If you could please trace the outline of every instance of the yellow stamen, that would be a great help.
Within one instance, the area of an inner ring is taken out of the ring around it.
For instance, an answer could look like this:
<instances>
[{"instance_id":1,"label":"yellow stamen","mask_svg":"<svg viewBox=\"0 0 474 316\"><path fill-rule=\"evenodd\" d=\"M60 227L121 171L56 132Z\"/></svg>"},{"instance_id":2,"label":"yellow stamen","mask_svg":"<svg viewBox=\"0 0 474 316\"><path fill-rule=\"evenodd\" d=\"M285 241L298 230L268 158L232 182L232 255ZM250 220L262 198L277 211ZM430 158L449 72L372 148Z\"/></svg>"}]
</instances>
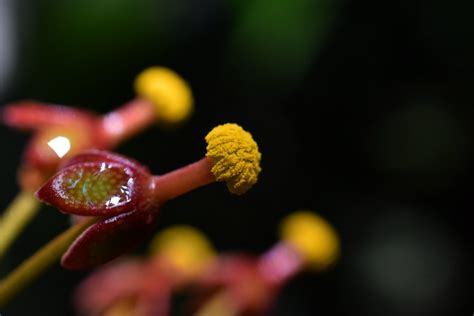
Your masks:
<instances>
[{"instance_id":1,"label":"yellow stamen","mask_svg":"<svg viewBox=\"0 0 474 316\"><path fill-rule=\"evenodd\" d=\"M158 119L166 123L175 124L187 119L193 111L193 101L191 89L184 79L181 78L178 74L171 70L163 67L152 67L145 70L138 75L135 81L135 89L137 94L142 97L151 101L155 107Z\"/></svg>"},{"instance_id":2,"label":"yellow stamen","mask_svg":"<svg viewBox=\"0 0 474 316\"><path fill-rule=\"evenodd\" d=\"M261 170L260 166L261 154L256 143L249 132L246 131L236 124L227 123L216 127L205 137L207 144L207 152L206 156L213 159L214 165L211 170L217 181L225 181L230 192L237 194L243 194L257 182L259 174Z\"/></svg>"},{"instance_id":3,"label":"yellow stamen","mask_svg":"<svg viewBox=\"0 0 474 316\"><path fill-rule=\"evenodd\" d=\"M283 220L280 229L282 239L295 247L304 257L309 267L319 270L323 269L332 264L337 258L339 254L339 240L337 234L331 225L321 217L309 211L299 211L289 215Z\"/></svg>"},{"instance_id":4,"label":"yellow stamen","mask_svg":"<svg viewBox=\"0 0 474 316\"><path fill-rule=\"evenodd\" d=\"M158 255L164 257L168 260L181 271L185 273L194 275L202 270L215 256L215 252L211 244L204 234L189 226L183 225L178 225L166 229L157 234L151 243L151 251L154 255Z\"/></svg>"}]
</instances>

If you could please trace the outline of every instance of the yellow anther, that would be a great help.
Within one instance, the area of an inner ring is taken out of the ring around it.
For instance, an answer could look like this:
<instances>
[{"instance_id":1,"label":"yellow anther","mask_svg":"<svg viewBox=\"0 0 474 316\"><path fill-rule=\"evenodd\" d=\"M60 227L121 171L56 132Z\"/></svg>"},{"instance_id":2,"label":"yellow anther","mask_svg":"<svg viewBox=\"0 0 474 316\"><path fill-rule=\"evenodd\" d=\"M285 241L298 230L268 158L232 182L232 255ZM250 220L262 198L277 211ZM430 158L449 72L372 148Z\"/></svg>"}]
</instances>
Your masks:
<instances>
[{"instance_id":1,"label":"yellow anther","mask_svg":"<svg viewBox=\"0 0 474 316\"><path fill-rule=\"evenodd\" d=\"M206 237L199 231L189 226L183 225L178 225L166 229L157 234L151 243L151 250L154 255L162 256L168 260L181 271L190 274L198 273L211 261L215 254L213 247Z\"/></svg>"},{"instance_id":2,"label":"yellow anther","mask_svg":"<svg viewBox=\"0 0 474 316\"><path fill-rule=\"evenodd\" d=\"M183 79L176 73L168 68L160 67L152 67L145 70L138 75L135 81L135 88L137 95L142 97L151 101L155 107L158 119L166 123L171 124L179 123L189 117L193 110L193 101L191 89L184 79Z\"/></svg>"},{"instance_id":3,"label":"yellow anther","mask_svg":"<svg viewBox=\"0 0 474 316\"><path fill-rule=\"evenodd\" d=\"M137 302L135 300L131 299L120 298L116 300L100 315L107 316L125 316L136 315L137 306Z\"/></svg>"},{"instance_id":4,"label":"yellow anther","mask_svg":"<svg viewBox=\"0 0 474 316\"><path fill-rule=\"evenodd\" d=\"M261 154L256 143L249 132L246 131L236 124L227 123L216 127L205 137L207 144L207 152L206 156L210 157L214 161L214 165L211 170L217 181L225 181L230 192L237 194L243 194L257 182L259 174L261 170L260 166Z\"/></svg>"},{"instance_id":5,"label":"yellow anther","mask_svg":"<svg viewBox=\"0 0 474 316\"><path fill-rule=\"evenodd\" d=\"M283 220L280 228L281 238L295 247L304 257L307 262L308 266L318 270L322 270L332 264L338 258L340 249L339 240L336 232L333 228L326 220L312 212L308 211L298 211L288 216Z\"/></svg>"}]
</instances>

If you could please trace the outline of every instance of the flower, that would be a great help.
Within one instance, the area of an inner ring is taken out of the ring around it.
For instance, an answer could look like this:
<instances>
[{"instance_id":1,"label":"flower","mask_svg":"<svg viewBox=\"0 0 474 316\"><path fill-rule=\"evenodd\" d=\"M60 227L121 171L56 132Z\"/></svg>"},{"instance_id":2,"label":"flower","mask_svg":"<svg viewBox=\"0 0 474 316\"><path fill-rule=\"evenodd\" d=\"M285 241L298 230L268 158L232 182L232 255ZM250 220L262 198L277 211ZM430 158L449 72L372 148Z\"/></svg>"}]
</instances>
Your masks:
<instances>
[{"instance_id":1,"label":"flower","mask_svg":"<svg viewBox=\"0 0 474 316\"><path fill-rule=\"evenodd\" d=\"M137 76L136 87L137 97L116 110L102 116L87 111L64 106L41 103L36 101L26 100L9 104L3 107L1 119L5 125L24 130L33 130L34 134L26 148L23 157L23 161L19 171L19 181L22 188L27 191L34 191L54 173L61 162L86 149L111 149L116 146L122 141L136 134L156 121L167 124L178 123L189 117L192 111L192 98L190 88L180 76L171 70L163 67L152 67ZM154 88L145 90L143 86ZM170 115L178 111L179 115Z\"/></svg>"},{"instance_id":2,"label":"flower","mask_svg":"<svg viewBox=\"0 0 474 316\"><path fill-rule=\"evenodd\" d=\"M309 267L326 268L335 261L339 252L339 243L336 233L329 223L311 211L299 211L290 215L282 221L282 240L262 255L257 257L241 254L228 254L217 257L197 282L196 295L190 306L193 315L219 316L234 315L262 315L268 312L280 290L292 277Z\"/></svg>"},{"instance_id":3,"label":"flower","mask_svg":"<svg viewBox=\"0 0 474 316\"><path fill-rule=\"evenodd\" d=\"M152 251L150 256L146 258L125 258L99 268L81 283L75 292L74 299L76 308L80 314L85 316L121 314L131 316L161 316L169 315L172 293L186 286L200 273L203 268L211 262L214 255L212 246L205 236L195 228L185 225L176 225L165 229L157 234L152 241L151 246Z\"/></svg>"},{"instance_id":4,"label":"flower","mask_svg":"<svg viewBox=\"0 0 474 316\"><path fill-rule=\"evenodd\" d=\"M150 185L152 177L147 169L136 162L125 157L107 152L92 150L76 156L67 162L60 171L38 190L37 195L40 200L45 201L67 214L98 217L99 221L86 229L69 248L62 258L62 265L71 269L76 269L94 266L131 249L152 229L157 217L158 202L149 198L152 189Z\"/></svg>"},{"instance_id":5,"label":"flower","mask_svg":"<svg viewBox=\"0 0 474 316\"><path fill-rule=\"evenodd\" d=\"M218 181L226 181L230 191L241 194L255 184L259 169L260 154L255 144L252 149L254 162L249 162L248 152L240 149L249 143L250 134L234 123L233 128L212 139L217 143L212 147L217 151L219 146L226 147L235 144L227 154L233 158L229 160L224 151L220 149L221 157L217 160L209 153L199 161L160 176L152 176L147 168L132 159L105 151L91 150L82 153L67 161L60 170L35 193L40 200L57 208L67 214L97 217L97 222L88 228L76 239L63 256L61 262L64 267L71 269L89 268L106 262L130 250L143 240L154 227L161 206L168 201L197 188ZM219 178L218 174L227 172L226 170L233 170L232 177ZM217 176L213 171L216 164L221 164ZM253 171L249 167L239 168L243 165L250 165ZM249 179L248 175L253 173L254 177ZM219 138L226 141L218 142ZM236 128L241 132L235 133ZM225 164L219 163L225 160Z\"/></svg>"}]
</instances>

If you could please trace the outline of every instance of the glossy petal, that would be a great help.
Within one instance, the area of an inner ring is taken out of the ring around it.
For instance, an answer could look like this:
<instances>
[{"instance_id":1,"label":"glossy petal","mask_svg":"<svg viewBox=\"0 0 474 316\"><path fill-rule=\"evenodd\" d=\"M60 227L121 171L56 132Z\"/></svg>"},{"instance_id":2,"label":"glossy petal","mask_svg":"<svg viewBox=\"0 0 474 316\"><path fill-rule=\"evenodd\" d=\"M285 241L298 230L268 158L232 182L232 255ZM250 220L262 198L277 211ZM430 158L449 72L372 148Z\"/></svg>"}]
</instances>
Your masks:
<instances>
[{"instance_id":1,"label":"glossy petal","mask_svg":"<svg viewBox=\"0 0 474 316\"><path fill-rule=\"evenodd\" d=\"M64 163L61 167L64 168L78 163L89 162L110 162L122 164L131 168L136 169L140 171L145 173L149 173L148 168L142 165L137 161L128 157L124 156L104 150L91 149L81 152L80 154L76 155Z\"/></svg>"},{"instance_id":2,"label":"glossy petal","mask_svg":"<svg viewBox=\"0 0 474 316\"><path fill-rule=\"evenodd\" d=\"M67 107L56 105L46 104L31 100L25 100L6 105L3 109L1 117L3 122L7 125L21 129L35 129L48 128L54 126L66 126L75 125L86 121L93 122L97 119L94 114L81 110L72 109Z\"/></svg>"},{"instance_id":3,"label":"glossy petal","mask_svg":"<svg viewBox=\"0 0 474 316\"><path fill-rule=\"evenodd\" d=\"M110 216L131 211L135 209L142 196L143 192L146 188L148 181L148 175L131 168L124 164L113 162L96 161L94 162L85 162L74 164L61 170L37 191L37 197L41 200L57 208L65 213L80 215L103 216Z\"/></svg>"},{"instance_id":4,"label":"glossy petal","mask_svg":"<svg viewBox=\"0 0 474 316\"><path fill-rule=\"evenodd\" d=\"M128 213L118 215L111 218L105 219L91 226L81 234L69 248L62 258L61 263L64 268L77 270L82 269L91 268L109 261L135 248L141 241L145 239L152 230L156 221L157 216L157 212L132 211Z\"/></svg>"}]
</instances>

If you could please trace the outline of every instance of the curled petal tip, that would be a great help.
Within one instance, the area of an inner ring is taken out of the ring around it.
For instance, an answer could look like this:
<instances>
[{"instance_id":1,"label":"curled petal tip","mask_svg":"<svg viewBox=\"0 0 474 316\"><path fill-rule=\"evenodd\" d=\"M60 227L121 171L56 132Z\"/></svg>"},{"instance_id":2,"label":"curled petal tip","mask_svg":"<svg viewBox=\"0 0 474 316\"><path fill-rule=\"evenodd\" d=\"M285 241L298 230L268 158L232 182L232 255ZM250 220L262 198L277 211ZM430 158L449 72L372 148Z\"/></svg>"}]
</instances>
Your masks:
<instances>
[{"instance_id":1,"label":"curled petal tip","mask_svg":"<svg viewBox=\"0 0 474 316\"><path fill-rule=\"evenodd\" d=\"M216 127L208 133L205 139L207 143L207 151L206 156L211 158L215 162L211 170L217 181L225 181L230 192L237 194L243 194L257 182L259 174L261 170L260 164L261 156L258 147L251 134L238 125L231 123L227 123Z\"/></svg>"}]
</instances>

